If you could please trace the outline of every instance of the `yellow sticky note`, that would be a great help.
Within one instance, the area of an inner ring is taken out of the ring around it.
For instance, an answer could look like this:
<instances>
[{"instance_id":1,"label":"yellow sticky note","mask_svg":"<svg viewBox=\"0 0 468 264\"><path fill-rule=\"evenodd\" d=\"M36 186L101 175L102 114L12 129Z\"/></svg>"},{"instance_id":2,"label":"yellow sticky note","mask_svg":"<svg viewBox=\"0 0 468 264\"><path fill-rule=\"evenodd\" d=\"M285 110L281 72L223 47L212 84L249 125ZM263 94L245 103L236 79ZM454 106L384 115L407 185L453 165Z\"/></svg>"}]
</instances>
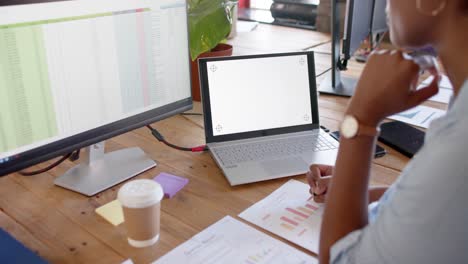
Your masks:
<instances>
[{"instance_id":1,"label":"yellow sticky note","mask_svg":"<svg viewBox=\"0 0 468 264\"><path fill-rule=\"evenodd\" d=\"M119 201L115 200L102 206L96 209L95 212L109 222L115 226L116 226L124 222L124 219L122 207Z\"/></svg>"}]
</instances>

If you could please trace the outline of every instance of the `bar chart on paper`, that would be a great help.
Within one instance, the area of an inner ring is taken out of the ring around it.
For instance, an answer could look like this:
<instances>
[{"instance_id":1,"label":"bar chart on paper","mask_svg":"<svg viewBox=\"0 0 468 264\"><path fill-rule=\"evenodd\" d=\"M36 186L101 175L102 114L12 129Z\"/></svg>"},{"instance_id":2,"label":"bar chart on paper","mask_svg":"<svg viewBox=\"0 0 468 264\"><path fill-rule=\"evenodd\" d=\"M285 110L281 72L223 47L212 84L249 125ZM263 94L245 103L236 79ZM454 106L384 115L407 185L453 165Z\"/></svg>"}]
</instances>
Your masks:
<instances>
[{"instance_id":1,"label":"bar chart on paper","mask_svg":"<svg viewBox=\"0 0 468 264\"><path fill-rule=\"evenodd\" d=\"M214 264L219 263L228 264L232 263L243 264L318 264L317 259L304 253L253 228L229 216L227 216L193 237L153 263L154 264L179 263L194 264Z\"/></svg>"},{"instance_id":2,"label":"bar chart on paper","mask_svg":"<svg viewBox=\"0 0 468 264\"><path fill-rule=\"evenodd\" d=\"M268 196L243 212L239 216L244 219L288 240L304 248L316 253L318 252L319 235L321 222L324 206L309 200L309 186L301 182L294 180L290 180L285 184Z\"/></svg>"}]
</instances>

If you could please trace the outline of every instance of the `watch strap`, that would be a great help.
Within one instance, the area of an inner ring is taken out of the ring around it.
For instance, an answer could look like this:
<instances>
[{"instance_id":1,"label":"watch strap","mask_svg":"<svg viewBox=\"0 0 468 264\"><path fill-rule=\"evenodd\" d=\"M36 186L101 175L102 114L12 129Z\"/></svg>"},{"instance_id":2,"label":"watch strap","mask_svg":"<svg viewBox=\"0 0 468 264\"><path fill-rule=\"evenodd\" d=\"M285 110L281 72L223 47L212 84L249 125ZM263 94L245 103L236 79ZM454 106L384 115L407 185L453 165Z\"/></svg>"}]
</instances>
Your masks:
<instances>
[{"instance_id":1,"label":"watch strap","mask_svg":"<svg viewBox=\"0 0 468 264\"><path fill-rule=\"evenodd\" d=\"M358 131L357 136L367 136L374 137L379 135L380 133L380 128L378 125L377 127L369 126L363 124L358 121L359 123L359 127Z\"/></svg>"}]
</instances>

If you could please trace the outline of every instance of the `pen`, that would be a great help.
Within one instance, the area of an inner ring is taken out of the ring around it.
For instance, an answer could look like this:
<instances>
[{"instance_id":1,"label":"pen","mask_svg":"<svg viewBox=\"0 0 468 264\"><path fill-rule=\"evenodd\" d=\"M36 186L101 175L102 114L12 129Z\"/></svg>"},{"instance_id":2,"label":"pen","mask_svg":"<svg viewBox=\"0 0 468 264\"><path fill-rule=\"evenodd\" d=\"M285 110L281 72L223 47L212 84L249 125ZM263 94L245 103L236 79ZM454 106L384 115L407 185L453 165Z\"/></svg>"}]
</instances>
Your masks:
<instances>
[{"instance_id":1,"label":"pen","mask_svg":"<svg viewBox=\"0 0 468 264\"><path fill-rule=\"evenodd\" d=\"M306 200L309 201L314 198L317 194L314 192L313 192L311 196ZM318 190L319 185L318 187L318 182L315 183L316 186L315 186Z\"/></svg>"}]
</instances>

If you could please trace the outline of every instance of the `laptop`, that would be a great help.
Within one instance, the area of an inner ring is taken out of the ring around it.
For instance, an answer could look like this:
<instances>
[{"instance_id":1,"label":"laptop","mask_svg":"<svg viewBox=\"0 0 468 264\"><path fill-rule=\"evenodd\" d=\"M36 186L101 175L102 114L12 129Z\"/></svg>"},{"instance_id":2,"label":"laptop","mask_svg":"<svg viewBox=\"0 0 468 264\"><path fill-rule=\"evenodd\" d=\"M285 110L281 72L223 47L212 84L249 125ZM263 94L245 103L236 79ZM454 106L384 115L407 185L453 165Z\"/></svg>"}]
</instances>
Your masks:
<instances>
[{"instance_id":1,"label":"laptop","mask_svg":"<svg viewBox=\"0 0 468 264\"><path fill-rule=\"evenodd\" d=\"M302 174L306 173L311 163L334 164L337 154L338 142L319 127L318 98L315 78L314 55L312 51L302 52L207 58L199 59L200 80L202 96L206 142L211 154L231 185L237 185Z\"/></svg>"}]
</instances>

